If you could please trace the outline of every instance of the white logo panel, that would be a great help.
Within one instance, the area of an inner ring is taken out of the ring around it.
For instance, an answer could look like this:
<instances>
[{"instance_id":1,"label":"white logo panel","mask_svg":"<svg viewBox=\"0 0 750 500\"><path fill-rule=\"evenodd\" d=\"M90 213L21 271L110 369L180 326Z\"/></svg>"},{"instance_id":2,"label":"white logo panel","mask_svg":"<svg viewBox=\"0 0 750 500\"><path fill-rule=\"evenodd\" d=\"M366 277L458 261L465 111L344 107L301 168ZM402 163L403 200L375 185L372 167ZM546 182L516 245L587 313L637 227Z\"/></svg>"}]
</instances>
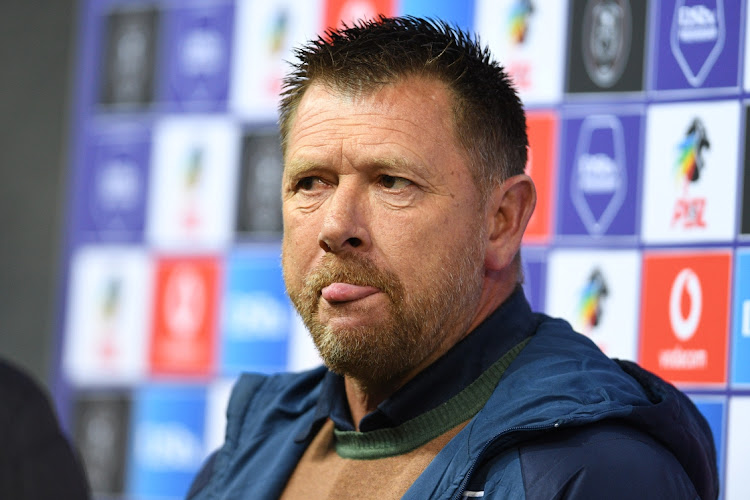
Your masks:
<instances>
[{"instance_id":1,"label":"white logo panel","mask_svg":"<svg viewBox=\"0 0 750 500\"><path fill-rule=\"evenodd\" d=\"M735 397L731 398L729 405L728 432L727 449L727 463L725 493L725 500L744 500L750 497L750 476L747 472L750 461L750 428L748 424L750 420L750 397Z\"/></svg>"},{"instance_id":2,"label":"white logo panel","mask_svg":"<svg viewBox=\"0 0 750 500\"><path fill-rule=\"evenodd\" d=\"M550 316L561 317L569 321L575 330L588 336L609 356L625 359L636 360L637 353L638 311L641 261L637 251L623 250L593 251L589 250L557 250L550 253L548 263L546 311Z\"/></svg>"},{"instance_id":3,"label":"white logo panel","mask_svg":"<svg viewBox=\"0 0 750 500\"><path fill-rule=\"evenodd\" d=\"M738 159L740 103L733 101L719 101L699 103L654 105L648 111L642 215L642 239L647 243L707 242L732 240L734 236L736 211L736 190Z\"/></svg>"},{"instance_id":4,"label":"white logo panel","mask_svg":"<svg viewBox=\"0 0 750 500\"><path fill-rule=\"evenodd\" d=\"M526 105L559 101L562 97L563 80L565 56L565 37L567 18L567 3L554 0L541 0L533 2L533 6L525 9L518 5L524 3L513 0L496 1L492 0L477 0L475 14L475 28L482 40L512 77L522 99Z\"/></svg>"},{"instance_id":5,"label":"white logo panel","mask_svg":"<svg viewBox=\"0 0 750 500\"><path fill-rule=\"evenodd\" d=\"M161 120L155 127L146 233L147 241L157 247L171 249L215 249L224 247L232 241L234 216L234 199L239 158L239 131L236 125L227 119L197 116L180 118L172 117Z\"/></svg>"},{"instance_id":6,"label":"white logo panel","mask_svg":"<svg viewBox=\"0 0 750 500\"><path fill-rule=\"evenodd\" d=\"M75 254L71 262L71 274L68 296L68 306L63 363L65 373L78 385L93 385L113 383L131 383L141 380L145 375L147 355L147 336L152 290L152 266L144 251L138 248L105 246L101 247L84 247Z\"/></svg>"},{"instance_id":7,"label":"white logo panel","mask_svg":"<svg viewBox=\"0 0 750 500\"><path fill-rule=\"evenodd\" d=\"M235 23L235 49L233 55L230 89L230 108L241 116L257 120L276 120L282 78L290 68L286 61L294 61L293 49L309 40L315 39L321 24L322 0L307 0L303 2L292 0L238 0L236 8Z\"/></svg>"}]
</instances>

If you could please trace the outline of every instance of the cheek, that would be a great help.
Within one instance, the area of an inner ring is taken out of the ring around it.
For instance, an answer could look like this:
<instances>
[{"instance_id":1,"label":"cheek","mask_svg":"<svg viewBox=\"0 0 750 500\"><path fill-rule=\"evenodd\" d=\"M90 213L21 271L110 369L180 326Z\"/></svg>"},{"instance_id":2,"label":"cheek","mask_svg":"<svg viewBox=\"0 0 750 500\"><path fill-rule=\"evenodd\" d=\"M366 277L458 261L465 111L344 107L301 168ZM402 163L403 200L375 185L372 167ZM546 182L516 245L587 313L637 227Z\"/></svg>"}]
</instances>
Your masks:
<instances>
[{"instance_id":1,"label":"cheek","mask_svg":"<svg viewBox=\"0 0 750 500\"><path fill-rule=\"evenodd\" d=\"M282 252L285 267L287 272L295 275L304 273L307 269L307 261L313 260L317 254L319 249L318 240L319 230L314 220L310 217L300 217L284 213L283 223Z\"/></svg>"}]
</instances>

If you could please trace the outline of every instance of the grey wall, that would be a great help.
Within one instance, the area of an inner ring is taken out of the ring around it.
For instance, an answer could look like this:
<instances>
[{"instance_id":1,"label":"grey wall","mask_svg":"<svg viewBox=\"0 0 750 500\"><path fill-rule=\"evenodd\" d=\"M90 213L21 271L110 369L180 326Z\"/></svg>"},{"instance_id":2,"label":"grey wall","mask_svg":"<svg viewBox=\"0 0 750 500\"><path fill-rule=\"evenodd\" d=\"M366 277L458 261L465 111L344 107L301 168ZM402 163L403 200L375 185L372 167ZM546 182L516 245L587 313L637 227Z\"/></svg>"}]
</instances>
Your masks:
<instances>
[{"instance_id":1,"label":"grey wall","mask_svg":"<svg viewBox=\"0 0 750 500\"><path fill-rule=\"evenodd\" d=\"M0 0L0 355L24 367L46 386L51 383L56 307L58 292L59 250L61 246L68 133L66 127L70 117L71 73L73 58L73 39L76 4L73 0Z\"/></svg>"}]
</instances>

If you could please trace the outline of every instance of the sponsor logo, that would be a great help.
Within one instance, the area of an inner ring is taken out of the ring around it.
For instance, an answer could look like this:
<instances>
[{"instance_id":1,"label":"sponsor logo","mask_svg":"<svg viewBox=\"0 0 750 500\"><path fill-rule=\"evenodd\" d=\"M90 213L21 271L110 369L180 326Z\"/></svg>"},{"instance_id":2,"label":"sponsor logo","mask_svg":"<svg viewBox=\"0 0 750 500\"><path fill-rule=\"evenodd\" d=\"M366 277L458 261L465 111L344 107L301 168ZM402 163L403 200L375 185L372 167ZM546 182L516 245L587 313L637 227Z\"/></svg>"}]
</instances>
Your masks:
<instances>
[{"instance_id":1,"label":"sponsor logo","mask_svg":"<svg viewBox=\"0 0 750 500\"><path fill-rule=\"evenodd\" d=\"M114 43L113 80L117 82L114 88L114 100L124 102L137 100L143 88L147 85L148 71L142 61L148 60L149 38L147 27L136 19L124 24L117 35Z\"/></svg>"},{"instance_id":2,"label":"sponsor logo","mask_svg":"<svg viewBox=\"0 0 750 500\"><path fill-rule=\"evenodd\" d=\"M582 46L584 66L589 76L599 87L608 88L615 84L622 75L629 57L631 44L632 19L629 2L621 0L600 0L589 1L584 12L584 38Z\"/></svg>"},{"instance_id":3,"label":"sponsor logo","mask_svg":"<svg viewBox=\"0 0 750 500\"><path fill-rule=\"evenodd\" d=\"M581 333L589 334L600 324L603 312L602 306L609 293L608 288L603 275L599 269L594 269L581 292L578 309L579 324L584 331Z\"/></svg>"},{"instance_id":4,"label":"sponsor logo","mask_svg":"<svg viewBox=\"0 0 750 500\"><path fill-rule=\"evenodd\" d=\"M198 29L191 31L185 39L180 49L179 59L185 73L189 76L193 76L210 75L216 73L223 67L225 59L225 51L222 37L216 30L210 29L206 26L203 26Z\"/></svg>"},{"instance_id":5,"label":"sponsor logo","mask_svg":"<svg viewBox=\"0 0 750 500\"><path fill-rule=\"evenodd\" d=\"M378 13L377 8L371 1L365 0L349 0L342 6L339 12L339 17L342 23L350 24L359 20L375 19Z\"/></svg>"},{"instance_id":6,"label":"sponsor logo","mask_svg":"<svg viewBox=\"0 0 750 500\"><path fill-rule=\"evenodd\" d=\"M117 334L119 319L121 312L123 299L122 294L123 285L122 280L119 276L110 276L103 284L99 303L98 342L99 360L107 365L118 356Z\"/></svg>"},{"instance_id":7,"label":"sponsor logo","mask_svg":"<svg viewBox=\"0 0 750 500\"><path fill-rule=\"evenodd\" d=\"M554 196L554 179L556 167L557 129L558 118L554 113L533 111L527 114L528 135L530 144L526 172L534 181L537 192L537 204L529 222L524 237L525 242L543 243L548 240L552 232L552 200Z\"/></svg>"},{"instance_id":8,"label":"sponsor logo","mask_svg":"<svg viewBox=\"0 0 750 500\"><path fill-rule=\"evenodd\" d=\"M231 297L228 304L228 328L234 340L269 340L282 341L286 339L288 328L288 307L271 294L261 291L240 293Z\"/></svg>"},{"instance_id":9,"label":"sponsor logo","mask_svg":"<svg viewBox=\"0 0 750 500\"><path fill-rule=\"evenodd\" d=\"M123 393L107 391L106 395L95 393L78 398L75 405L75 426L73 432L75 443L81 453L91 488L96 494L109 493L105 496L122 496L124 492L125 455L127 448L127 435L129 430L130 398Z\"/></svg>"},{"instance_id":10,"label":"sponsor logo","mask_svg":"<svg viewBox=\"0 0 750 500\"><path fill-rule=\"evenodd\" d=\"M690 197L688 192L690 185L698 181L705 166L703 155L703 150L710 147L706 129L700 119L695 118L689 127L685 137L677 146L676 159L673 167L675 180L682 192L681 196L676 200L671 221L671 227L679 225L685 228L706 227L705 217L706 197Z\"/></svg>"},{"instance_id":11,"label":"sponsor logo","mask_svg":"<svg viewBox=\"0 0 750 500\"><path fill-rule=\"evenodd\" d=\"M669 319L672 330L676 338L681 342L687 342L694 336L700 323L703 309L703 297L701 283L696 273L691 268L684 268L677 276L672 285L669 300ZM708 353L706 349L686 349L679 345L672 349L664 350L659 353L659 364L662 369L685 370L705 369L708 364Z\"/></svg>"},{"instance_id":12,"label":"sponsor logo","mask_svg":"<svg viewBox=\"0 0 750 500\"><path fill-rule=\"evenodd\" d=\"M274 13L269 25L266 39L270 54L279 55L287 49L289 34L289 13L286 8L280 7Z\"/></svg>"},{"instance_id":13,"label":"sponsor logo","mask_svg":"<svg viewBox=\"0 0 750 500\"><path fill-rule=\"evenodd\" d=\"M621 206L627 193L627 179L625 163L625 149L623 128L618 118L612 115L601 115L586 118L581 126L576 151L576 163L571 174L572 178L570 183L571 197L575 208L590 234L599 236L606 232Z\"/></svg>"},{"instance_id":14,"label":"sponsor logo","mask_svg":"<svg viewBox=\"0 0 750 500\"><path fill-rule=\"evenodd\" d=\"M703 1L686 6L686 0L677 0L675 7L670 36L670 46L673 54L688 82L694 87L702 85L706 77L713 67L724 47L726 33L724 18L723 0Z\"/></svg>"},{"instance_id":15,"label":"sponsor logo","mask_svg":"<svg viewBox=\"0 0 750 500\"><path fill-rule=\"evenodd\" d=\"M153 373L178 373L203 374L208 373L212 366L215 346L217 302L217 287L219 280L219 265L217 259L210 257L198 257L194 258L165 258L157 262L153 330L149 355Z\"/></svg>"},{"instance_id":16,"label":"sponsor logo","mask_svg":"<svg viewBox=\"0 0 750 500\"><path fill-rule=\"evenodd\" d=\"M197 470L200 466L204 457L204 452L201 440L186 426L178 422L150 422L141 424L138 429L135 446L136 459L141 467L145 467L154 471L184 471L191 472Z\"/></svg>"},{"instance_id":17,"label":"sponsor logo","mask_svg":"<svg viewBox=\"0 0 750 500\"><path fill-rule=\"evenodd\" d=\"M508 19L508 32L512 44L517 45L523 44L527 37L530 23L530 19L534 11L534 7L530 0L517 0L510 8Z\"/></svg>"},{"instance_id":18,"label":"sponsor logo","mask_svg":"<svg viewBox=\"0 0 750 500\"><path fill-rule=\"evenodd\" d=\"M114 158L103 166L96 174L95 187L98 205L108 211L127 211L135 209L138 203L142 189L139 174L138 165L126 158Z\"/></svg>"},{"instance_id":19,"label":"sponsor logo","mask_svg":"<svg viewBox=\"0 0 750 500\"><path fill-rule=\"evenodd\" d=\"M265 37L267 56L270 60L278 61L282 59L289 49L290 43L290 14L286 6L279 6L272 16L268 25ZM280 95L283 75L282 69L277 65L262 73L265 75L263 84L268 96L276 96Z\"/></svg>"},{"instance_id":20,"label":"sponsor logo","mask_svg":"<svg viewBox=\"0 0 750 500\"><path fill-rule=\"evenodd\" d=\"M181 222L186 232L191 233L197 229L201 224L201 218L199 204L201 183L205 168L204 167L205 151L199 146L193 146L188 152L183 166L182 179L183 203Z\"/></svg>"},{"instance_id":21,"label":"sponsor logo","mask_svg":"<svg viewBox=\"0 0 750 500\"><path fill-rule=\"evenodd\" d=\"M672 382L698 384L724 384L727 378L727 355L728 351L730 270L732 266L732 255L730 251L705 252L706 251L674 254L660 252L645 256L642 284L641 332L639 362L645 367Z\"/></svg>"},{"instance_id":22,"label":"sponsor logo","mask_svg":"<svg viewBox=\"0 0 750 500\"><path fill-rule=\"evenodd\" d=\"M742 327L741 331L743 337L750 337L750 300L745 300L742 304Z\"/></svg>"},{"instance_id":23,"label":"sponsor logo","mask_svg":"<svg viewBox=\"0 0 750 500\"><path fill-rule=\"evenodd\" d=\"M670 322L673 330L678 339L685 342L694 336L701 318L703 300L702 299L702 290L699 278L692 269L686 268L681 271L677 276L671 288L669 306L669 312ZM683 315L684 302L688 302L688 315Z\"/></svg>"},{"instance_id":24,"label":"sponsor logo","mask_svg":"<svg viewBox=\"0 0 750 500\"><path fill-rule=\"evenodd\" d=\"M746 278L750 275L750 251L741 248L737 252L734 276L734 297L732 303L733 310L732 314L733 318L732 347L730 351L732 355L732 383L746 385L750 383L750 280Z\"/></svg>"},{"instance_id":25,"label":"sponsor logo","mask_svg":"<svg viewBox=\"0 0 750 500\"><path fill-rule=\"evenodd\" d=\"M520 50L525 45L529 35L530 23L534 8L532 4L529 0L516 0L509 10L507 23L510 46ZM533 87L533 67L529 60L525 58L512 58L507 65L507 71L511 76L516 87L521 91L525 91Z\"/></svg>"},{"instance_id":26,"label":"sponsor logo","mask_svg":"<svg viewBox=\"0 0 750 500\"><path fill-rule=\"evenodd\" d=\"M204 282L202 278L192 266L178 266L170 275L166 284L164 300L164 308L165 322L171 335L180 339L191 339L197 335L203 323L207 305L207 295Z\"/></svg>"}]
</instances>

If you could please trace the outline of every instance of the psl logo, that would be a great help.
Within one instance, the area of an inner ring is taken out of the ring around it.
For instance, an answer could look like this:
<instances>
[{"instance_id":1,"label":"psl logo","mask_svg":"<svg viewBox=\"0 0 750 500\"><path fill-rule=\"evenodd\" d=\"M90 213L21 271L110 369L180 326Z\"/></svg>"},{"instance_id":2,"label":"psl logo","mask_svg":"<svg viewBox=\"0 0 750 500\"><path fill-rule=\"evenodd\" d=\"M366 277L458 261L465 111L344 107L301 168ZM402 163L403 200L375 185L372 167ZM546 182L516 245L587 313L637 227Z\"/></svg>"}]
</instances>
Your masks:
<instances>
[{"instance_id":1,"label":"psl logo","mask_svg":"<svg viewBox=\"0 0 750 500\"><path fill-rule=\"evenodd\" d=\"M524 44L529 34L531 17L534 11L534 7L530 0L518 0L511 6L508 16L508 33L511 47L521 48ZM521 91L530 90L533 86L533 67L529 60L525 58L515 59L511 58L506 67L508 72L512 78L515 85Z\"/></svg>"},{"instance_id":2,"label":"psl logo","mask_svg":"<svg viewBox=\"0 0 750 500\"><path fill-rule=\"evenodd\" d=\"M623 203L627 189L627 179L625 167L625 157L624 132L620 120L614 115L588 116L581 126L576 149L576 163L571 174L570 188L572 201L580 217L590 234L600 236L606 231Z\"/></svg>"},{"instance_id":3,"label":"psl logo","mask_svg":"<svg viewBox=\"0 0 750 500\"><path fill-rule=\"evenodd\" d=\"M273 14L272 19L267 23L268 27L265 36L266 57L270 60L278 62L282 60L283 53L289 49L290 39L290 35L291 15L287 6L279 6ZM270 68L263 72L265 77L263 81L263 86L268 95L277 96L281 91L282 70L278 64L271 69Z\"/></svg>"},{"instance_id":4,"label":"psl logo","mask_svg":"<svg viewBox=\"0 0 750 500\"><path fill-rule=\"evenodd\" d=\"M698 87L702 84L724 48L726 34L724 17L723 0L705 0L697 2L692 1L690 5L686 5L687 0L678 0L675 7L670 36L670 45L673 54L688 82L694 87Z\"/></svg>"},{"instance_id":5,"label":"psl logo","mask_svg":"<svg viewBox=\"0 0 750 500\"><path fill-rule=\"evenodd\" d=\"M622 75L630 53L632 24L629 2L621 0L596 0L588 2L584 14L583 34L584 38L582 45L584 65L589 76L599 87L608 88L615 84Z\"/></svg>"},{"instance_id":6,"label":"psl logo","mask_svg":"<svg viewBox=\"0 0 750 500\"><path fill-rule=\"evenodd\" d=\"M674 172L676 181L682 189L682 197L677 199L673 213L671 224L672 228L679 223L685 228L700 227L706 227L704 217L706 198L688 198L688 189L691 184L697 182L705 165L703 154L704 149L710 148L710 144L705 127L699 118L695 118L688 129L685 139L677 146L677 158L674 165Z\"/></svg>"},{"instance_id":7,"label":"psl logo","mask_svg":"<svg viewBox=\"0 0 750 500\"><path fill-rule=\"evenodd\" d=\"M268 45L271 53L275 55L280 55L282 51L286 48L289 31L289 26L290 22L289 18L289 14L286 8L281 8L276 12L272 21L270 24L268 35Z\"/></svg>"},{"instance_id":8,"label":"psl logo","mask_svg":"<svg viewBox=\"0 0 750 500\"><path fill-rule=\"evenodd\" d=\"M528 35L530 17L535 10L530 0L517 0L510 9L508 25L509 25L509 33L512 44L517 45L522 45Z\"/></svg>"},{"instance_id":9,"label":"psl logo","mask_svg":"<svg viewBox=\"0 0 750 500\"><path fill-rule=\"evenodd\" d=\"M117 276L109 276L103 284L102 296L100 296L99 321L99 344L98 348L100 356L100 360L105 363L111 360L117 356L117 326L122 307L122 291L123 285L121 277Z\"/></svg>"},{"instance_id":10,"label":"psl logo","mask_svg":"<svg viewBox=\"0 0 750 500\"><path fill-rule=\"evenodd\" d=\"M581 292L578 310L579 324L585 333L590 333L594 328L600 324L602 313L602 305L609 293L608 288L603 275L599 269L594 269L586 284Z\"/></svg>"},{"instance_id":11,"label":"psl logo","mask_svg":"<svg viewBox=\"0 0 750 500\"><path fill-rule=\"evenodd\" d=\"M182 219L183 226L188 233L200 227L199 200L199 192L205 167L204 162L205 153L202 147L195 145L189 150L183 171L183 182L184 204Z\"/></svg>"}]
</instances>

